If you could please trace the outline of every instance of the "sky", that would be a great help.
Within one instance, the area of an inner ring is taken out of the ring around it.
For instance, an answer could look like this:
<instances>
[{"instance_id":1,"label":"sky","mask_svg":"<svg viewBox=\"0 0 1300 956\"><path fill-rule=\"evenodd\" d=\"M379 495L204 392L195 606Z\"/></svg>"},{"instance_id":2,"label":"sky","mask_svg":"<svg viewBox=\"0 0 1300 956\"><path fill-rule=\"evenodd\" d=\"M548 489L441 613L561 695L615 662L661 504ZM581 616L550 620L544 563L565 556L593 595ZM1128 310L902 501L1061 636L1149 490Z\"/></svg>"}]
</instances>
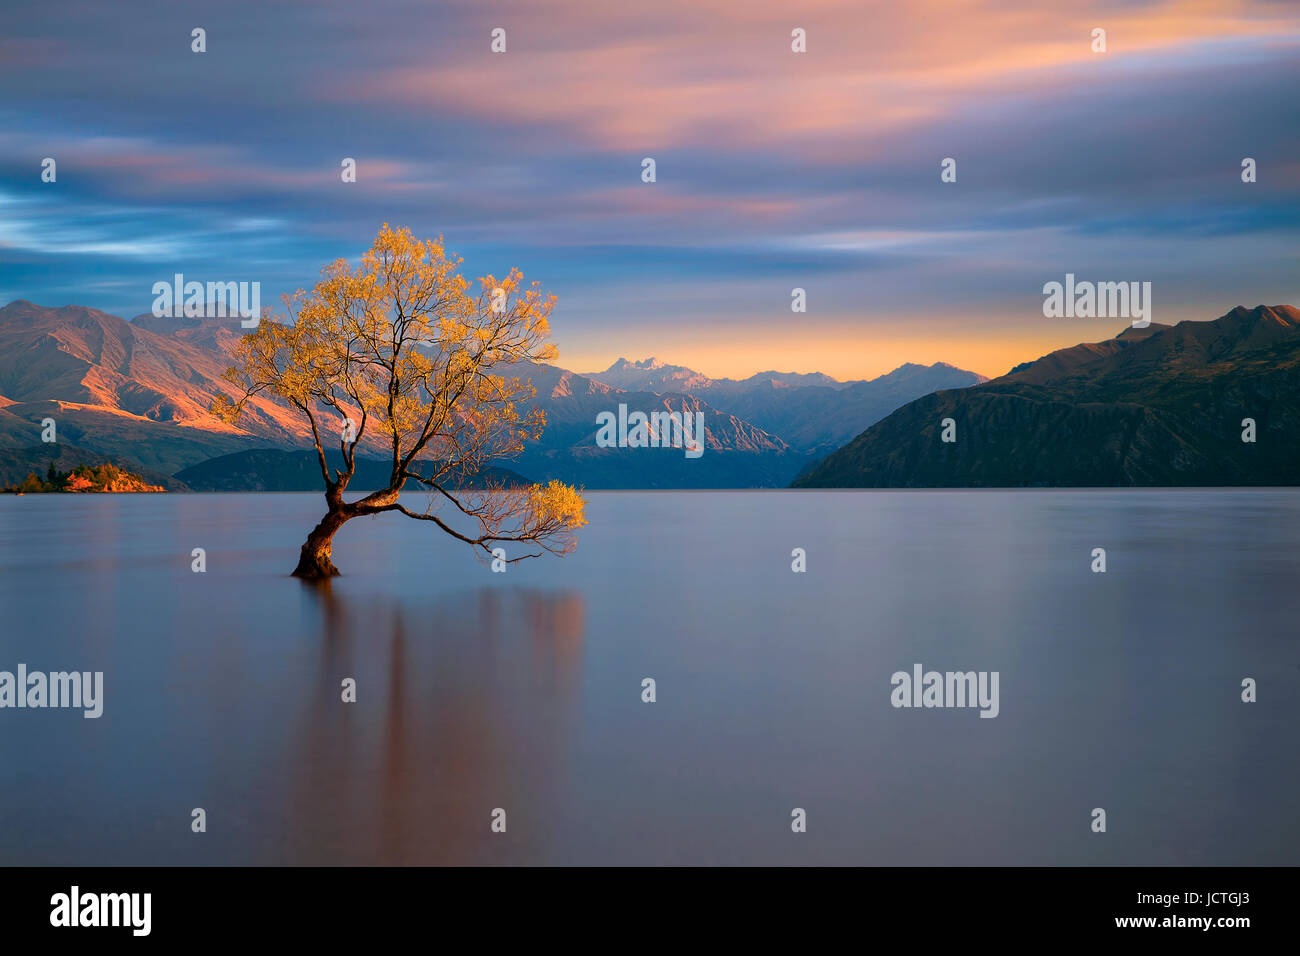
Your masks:
<instances>
[{"instance_id":1,"label":"sky","mask_svg":"<svg viewBox=\"0 0 1300 956\"><path fill-rule=\"evenodd\" d=\"M153 284L180 272L193 281L260 281L264 306L315 282L327 261L359 258L384 222L445 239L471 277L517 267L560 299L551 324L561 366L583 372L653 355L722 378L770 370L826 373L842 379L872 378L906 362L945 362L993 376L1055 348L1113 337L1128 320L1043 317L1043 285L1073 272L1079 280L1152 282L1152 321L1210 320L1239 305L1300 303L1300 1L1280 0L1111 0L1107 2L865 0L504 0L121 3L6 0L0 15L0 301L87 305L127 317L150 310ZM805 289L807 312L791 312L792 289ZM1244 157L1256 160L1257 182L1241 182ZM342 182L343 158L356 159L357 182ZM206 30L206 53L192 52L193 28ZM956 182L941 182L943 159L956 160ZM493 29L505 29L505 53L491 51ZM57 161L55 182L40 178L46 156ZM806 53L791 50L794 29L806 31ZM655 159L656 182L642 182L644 158ZM1095 28L1105 29L1105 52L1093 52Z\"/></svg>"}]
</instances>

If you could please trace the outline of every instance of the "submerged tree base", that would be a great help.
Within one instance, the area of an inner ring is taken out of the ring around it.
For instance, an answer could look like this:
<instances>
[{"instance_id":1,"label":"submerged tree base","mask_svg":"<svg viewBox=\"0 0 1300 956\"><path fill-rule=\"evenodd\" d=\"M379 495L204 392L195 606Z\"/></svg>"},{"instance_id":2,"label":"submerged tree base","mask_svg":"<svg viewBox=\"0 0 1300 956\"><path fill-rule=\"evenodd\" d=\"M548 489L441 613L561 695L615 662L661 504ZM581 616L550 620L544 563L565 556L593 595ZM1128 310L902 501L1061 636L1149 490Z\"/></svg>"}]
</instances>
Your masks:
<instances>
[{"instance_id":1,"label":"submerged tree base","mask_svg":"<svg viewBox=\"0 0 1300 956\"><path fill-rule=\"evenodd\" d=\"M328 555L309 555L305 545L297 566L291 576L307 579L324 579L340 575L340 571L333 564Z\"/></svg>"},{"instance_id":2,"label":"submerged tree base","mask_svg":"<svg viewBox=\"0 0 1300 956\"><path fill-rule=\"evenodd\" d=\"M306 579L321 579L340 575L339 570L332 564L332 537L349 516L340 510L332 508L311 533L300 549L300 560L291 575Z\"/></svg>"}]
</instances>

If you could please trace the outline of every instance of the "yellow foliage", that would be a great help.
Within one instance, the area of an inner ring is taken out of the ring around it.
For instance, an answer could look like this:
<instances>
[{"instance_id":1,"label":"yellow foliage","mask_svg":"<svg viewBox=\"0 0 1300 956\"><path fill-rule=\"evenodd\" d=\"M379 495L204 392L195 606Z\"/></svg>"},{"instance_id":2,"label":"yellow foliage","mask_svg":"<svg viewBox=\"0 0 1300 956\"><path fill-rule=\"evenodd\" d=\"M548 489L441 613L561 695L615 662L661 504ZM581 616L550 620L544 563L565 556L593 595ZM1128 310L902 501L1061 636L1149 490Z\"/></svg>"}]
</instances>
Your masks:
<instances>
[{"instance_id":1,"label":"yellow foliage","mask_svg":"<svg viewBox=\"0 0 1300 956\"><path fill-rule=\"evenodd\" d=\"M539 522L552 524L574 530L585 525L585 502L579 490L552 479L547 485L534 485L529 491L529 506Z\"/></svg>"}]
</instances>

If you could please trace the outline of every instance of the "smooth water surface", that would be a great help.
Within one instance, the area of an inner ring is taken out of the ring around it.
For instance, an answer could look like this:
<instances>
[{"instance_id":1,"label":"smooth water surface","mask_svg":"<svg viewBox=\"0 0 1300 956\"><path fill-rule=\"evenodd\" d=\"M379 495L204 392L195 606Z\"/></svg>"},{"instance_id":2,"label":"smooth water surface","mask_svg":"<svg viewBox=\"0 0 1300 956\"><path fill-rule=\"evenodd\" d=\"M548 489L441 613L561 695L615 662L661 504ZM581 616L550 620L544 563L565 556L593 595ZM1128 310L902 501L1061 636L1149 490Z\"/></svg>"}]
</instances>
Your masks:
<instances>
[{"instance_id":1,"label":"smooth water surface","mask_svg":"<svg viewBox=\"0 0 1300 956\"><path fill-rule=\"evenodd\" d=\"M0 862L11 864L541 863L546 864L1293 864L1300 861L1298 730L1300 723L1300 493L1289 491L1130 491L593 493L576 553L515 564L498 574L432 526L393 515L350 522L335 540L335 562L345 575L323 589L289 578L300 542L324 509L318 495L0 496L0 669L104 671L104 716L93 721L71 710L0 709ZM919 662L927 669L999 671L999 716L982 720L975 709L894 709L890 676ZM1106 808L1108 833L1090 832L1092 808ZM1258 703L1240 701L1244 677L1258 681ZM207 833L191 833L192 808L207 810ZM807 833L790 832L794 807L807 810ZM1090 572L1095 547L1107 549L1107 573ZM791 572L792 549L806 549L807 573ZM206 549L206 573L191 572L192 549ZM490 832L493 809L506 810L507 832ZM357 680L357 703L340 701L346 677ZM657 702L642 703L644 677L656 680Z\"/></svg>"}]
</instances>

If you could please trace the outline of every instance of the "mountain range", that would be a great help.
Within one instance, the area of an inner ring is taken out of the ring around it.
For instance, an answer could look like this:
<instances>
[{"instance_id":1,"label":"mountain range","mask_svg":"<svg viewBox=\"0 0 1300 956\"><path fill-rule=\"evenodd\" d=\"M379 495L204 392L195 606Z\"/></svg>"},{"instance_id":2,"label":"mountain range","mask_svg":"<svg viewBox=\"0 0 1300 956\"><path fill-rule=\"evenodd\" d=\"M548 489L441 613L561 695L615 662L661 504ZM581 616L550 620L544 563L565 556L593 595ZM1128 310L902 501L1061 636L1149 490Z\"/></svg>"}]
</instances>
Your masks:
<instances>
[{"instance_id":1,"label":"mountain range","mask_svg":"<svg viewBox=\"0 0 1300 956\"><path fill-rule=\"evenodd\" d=\"M232 392L221 378L241 330L235 320L156 318L148 313L128 320L83 306L47 308L19 299L0 310L0 473L45 469L49 456L39 443L42 419L54 418L63 462L98 464L108 459L136 470L157 483L217 490L296 487L302 480L300 459L253 452L310 448L309 428L290 407L266 397L253 398L238 428L209 413L214 397ZM839 382L826 375L767 372L742 380L714 379L681 366L620 360L604 372L582 375L552 365L531 365L512 371L532 381L547 422L541 441L529 444L519 459L501 464L533 481L557 478L591 488L682 488L777 487L787 485L808 462L831 451L900 405L940 388L958 388L984 381L981 376L945 365L907 365L871 381ZM633 411L665 410L703 414L706 430L704 455L688 460L681 449L597 448L597 415L622 405ZM383 450L370 435L357 456L383 458Z\"/></svg>"},{"instance_id":2,"label":"mountain range","mask_svg":"<svg viewBox=\"0 0 1300 956\"><path fill-rule=\"evenodd\" d=\"M1300 485L1300 309L1285 305L1238 307L1217 319L1126 329L1114 339L1062 349L1012 369L1007 375L966 389L938 391L906 404L803 472L793 487L1225 486ZM944 419L952 419L955 441L943 442Z\"/></svg>"},{"instance_id":3,"label":"mountain range","mask_svg":"<svg viewBox=\"0 0 1300 956\"><path fill-rule=\"evenodd\" d=\"M604 371L582 375L553 365L529 365L512 371L531 380L548 421L542 438L489 476L494 481L559 479L591 488L782 487L883 487L1286 485L1300 483L1300 446L1289 438L1300 425L1300 310L1286 305L1235 309L1216 320L1126 329L1113 339L1060 349L991 381L945 364L905 365L873 380L843 382L819 373L762 372L745 379L714 379L681 365L620 359ZM314 486L308 429L290 408L265 397L254 399L238 428L210 414L212 399L230 390L221 378L241 330L230 320L122 318L78 305L52 309L17 300L0 309L0 478L15 483L31 471L115 462L168 489L287 490ZM599 448L595 442L597 416L621 406L647 413L657 410L703 414L706 430L703 456L686 459L682 449ZM378 476L383 451L373 439L357 456ZM58 442L40 442L43 419L55 420ZM955 442L941 440L944 419L952 419Z\"/></svg>"},{"instance_id":4,"label":"mountain range","mask_svg":"<svg viewBox=\"0 0 1300 956\"><path fill-rule=\"evenodd\" d=\"M1125 329L1114 338L1055 351L991 381L943 363L903 366L875 379L844 382L819 373L763 372L745 379L714 379L682 365L620 359L603 372L580 374L553 365L526 365L511 371L532 381L547 422L542 439L486 477L496 481L560 479L591 488L861 487L1174 486L1293 485L1300 479L1300 372L1300 309L1263 305L1236 308L1217 319ZM81 306L48 308L18 300L0 309L0 482L17 483L30 471L114 462L172 490L286 490L314 486L308 429L293 410L267 397L254 399L238 428L210 414L212 399L230 390L221 378L241 330L232 320L122 318ZM680 448L597 448L597 416L621 406L646 413L659 410L702 415L706 427L703 456L688 459ZM368 476L382 472L383 449L373 439L358 452ZM55 420L58 442L41 443L42 420ZM942 441L944 419L952 419L955 442Z\"/></svg>"}]
</instances>

